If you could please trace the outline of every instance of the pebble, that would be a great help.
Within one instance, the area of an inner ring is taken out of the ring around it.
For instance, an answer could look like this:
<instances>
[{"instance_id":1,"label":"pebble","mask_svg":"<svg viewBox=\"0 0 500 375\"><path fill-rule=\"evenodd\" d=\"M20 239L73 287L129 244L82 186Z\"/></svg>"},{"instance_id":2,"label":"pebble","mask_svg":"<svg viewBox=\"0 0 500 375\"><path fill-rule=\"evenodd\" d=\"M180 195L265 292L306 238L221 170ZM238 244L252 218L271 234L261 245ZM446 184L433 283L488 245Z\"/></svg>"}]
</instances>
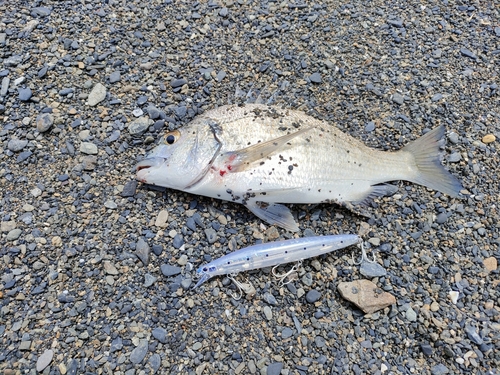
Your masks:
<instances>
[{"instance_id":1,"label":"pebble","mask_svg":"<svg viewBox=\"0 0 500 375\"><path fill-rule=\"evenodd\" d=\"M42 113L37 116L36 121L36 126L37 130L41 133L43 133L49 130L50 129L54 122L54 118L52 114L50 113Z\"/></svg>"},{"instance_id":2,"label":"pebble","mask_svg":"<svg viewBox=\"0 0 500 375\"><path fill-rule=\"evenodd\" d=\"M133 197L135 194L137 189L138 183L136 180L130 180L125 184L121 194L122 197Z\"/></svg>"},{"instance_id":3,"label":"pebble","mask_svg":"<svg viewBox=\"0 0 500 375\"><path fill-rule=\"evenodd\" d=\"M7 94L9 89L10 79L9 77L4 77L3 76L2 81L0 88L0 97L6 97Z\"/></svg>"},{"instance_id":4,"label":"pebble","mask_svg":"<svg viewBox=\"0 0 500 375\"><path fill-rule=\"evenodd\" d=\"M314 83L318 84L322 82L322 78L320 73L313 73L313 74L309 76L309 80L313 83Z\"/></svg>"},{"instance_id":5,"label":"pebble","mask_svg":"<svg viewBox=\"0 0 500 375\"><path fill-rule=\"evenodd\" d=\"M413 322L417 320L417 315L415 311L410 307L406 310L405 315L407 320L411 322Z\"/></svg>"},{"instance_id":6,"label":"pebble","mask_svg":"<svg viewBox=\"0 0 500 375\"><path fill-rule=\"evenodd\" d=\"M105 86L100 83L97 83L93 88L88 96L87 100L87 104L92 107L95 106L101 102L106 98L107 90Z\"/></svg>"},{"instance_id":7,"label":"pebble","mask_svg":"<svg viewBox=\"0 0 500 375\"><path fill-rule=\"evenodd\" d=\"M103 264L105 272L110 275L118 275L119 273L119 272L115 266L114 264L109 261L104 261Z\"/></svg>"},{"instance_id":8,"label":"pebble","mask_svg":"<svg viewBox=\"0 0 500 375\"><path fill-rule=\"evenodd\" d=\"M9 241L14 241L18 239L21 235L22 234L22 230L18 228L14 229L11 229L13 230L9 231L6 237L6 240Z\"/></svg>"},{"instance_id":9,"label":"pebble","mask_svg":"<svg viewBox=\"0 0 500 375\"><path fill-rule=\"evenodd\" d=\"M177 88L182 86L188 83L187 80L183 79L173 79L171 82L171 87L173 88Z\"/></svg>"},{"instance_id":10,"label":"pebble","mask_svg":"<svg viewBox=\"0 0 500 375\"><path fill-rule=\"evenodd\" d=\"M146 267L149 263L149 260L150 248L148 244L143 238L139 238L137 242L136 247L135 253L136 255Z\"/></svg>"},{"instance_id":11,"label":"pebble","mask_svg":"<svg viewBox=\"0 0 500 375\"><path fill-rule=\"evenodd\" d=\"M149 365L151 366L153 373L157 373L161 366L161 358L159 354L156 353L152 355L151 356L149 359Z\"/></svg>"},{"instance_id":12,"label":"pebble","mask_svg":"<svg viewBox=\"0 0 500 375\"><path fill-rule=\"evenodd\" d=\"M158 279L154 276L148 273L147 272L144 276L145 278L143 286L147 288L153 285L157 280Z\"/></svg>"},{"instance_id":13,"label":"pebble","mask_svg":"<svg viewBox=\"0 0 500 375\"><path fill-rule=\"evenodd\" d=\"M93 143L89 142L82 142L80 145L80 152L84 154L93 155L94 155L98 154L98 150L97 146Z\"/></svg>"},{"instance_id":14,"label":"pebble","mask_svg":"<svg viewBox=\"0 0 500 375\"><path fill-rule=\"evenodd\" d=\"M372 282L368 280L357 280L352 282L342 282L338 284L338 290L342 297L358 306L363 312L370 314L396 303L395 297L389 293L385 292L379 288Z\"/></svg>"},{"instance_id":15,"label":"pebble","mask_svg":"<svg viewBox=\"0 0 500 375\"><path fill-rule=\"evenodd\" d=\"M276 362L272 363L267 366L266 375L280 375L283 368L283 363L281 362Z\"/></svg>"},{"instance_id":16,"label":"pebble","mask_svg":"<svg viewBox=\"0 0 500 375\"><path fill-rule=\"evenodd\" d=\"M153 124L152 120L146 117L138 117L138 118L131 122L128 126L128 130L131 135L135 137L141 136L142 134L148 130L149 126Z\"/></svg>"},{"instance_id":17,"label":"pebble","mask_svg":"<svg viewBox=\"0 0 500 375\"><path fill-rule=\"evenodd\" d=\"M53 358L54 354L53 350L49 349L44 351L42 355L38 358L36 365L36 368L37 372L42 372L44 369L48 367L51 362Z\"/></svg>"},{"instance_id":18,"label":"pebble","mask_svg":"<svg viewBox=\"0 0 500 375\"><path fill-rule=\"evenodd\" d=\"M166 265L168 264L164 264L160 267L163 275L168 277L173 276L174 276L181 273L181 268L176 266Z\"/></svg>"},{"instance_id":19,"label":"pebble","mask_svg":"<svg viewBox=\"0 0 500 375\"><path fill-rule=\"evenodd\" d=\"M31 99L32 95L32 90L28 87L26 88L22 88L18 89L18 91L19 99L22 101L27 101Z\"/></svg>"},{"instance_id":20,"label":"pebble","mask_svg":"<svg viewBox=\"0 0 500 375\"><path fill-rule=\"evenodd\" d=\"M360 273L364 276L370 278L372 278L386 276L387 272L386 269L376 262L366 261L362 261L360 268Z\"/></svg>"},{"instance_id":21,"label":"pebble","mask_svg":"<svg viewBox=\"0 0 500 375\"><path fill-rule=\"evenodd\" d=\"M28 140L12 139L8 142L7 148L12 151L15 152L21 151L28 143Z\"/></svg>"},{"instance_id":22,"label":"pebble","mask_svg":"<svg viewBox=\"0 0 500 375\"><path fill-rule=\"evenodd\" d=\"M498 260L494 257L489 257L485 259L484 260L483 262L484 266L488 272L496 271L498 266L497 261Z\"/></svg>"},{"instance_id":23,"label":"pebble","mask_svg":"<svg viewBox=\"0 0 500 375\"><path fill-rule=\"evenodd\" d=\"M307 302L310 303L314 303L321 299L321 293L315 289L311 289L308 293L307 291L306 298L305 296Z\"/></svg>"},{"instance_id":24,"label":"pebble","mask_svg":"<svg viewBox=\"0 0 500 375\"><path fill-rule=\"evenodd\" d=\"M487 134L482 138L482 142L486 144L488 144L494 142L496 139L495 135L491 134Z\"/></svg>"},{"instance_id":25,"label":"pebble","mask_svg":"<svg viewBox=\"0 0 500 375\"><path fill-rule=\"evenodd\" d=\"M168 211L166 210L161 210L158 214L158 215L155 222L155 226L163 228L167 227L168 213Z\"/></svg>"},{"instance_id":26,"label":"pebble","mask_svg":"<svg viewBox=\"0 0 500 375\"><path fill-rule=\"evenodd\" d=\"M148 344L149 346L148 340L144 339L141 339L138 346L132 350L132 351L130 355L130 360L133 364L137 364L141 363L144 359L148 351Z\"/></svg>"},{"instance_id":27,"label":"pebble","mask_svg":"<svg viewBox=\"0 0 500 375\"><path fill-rule=\"evenodd\" d=\"M167 330L162 327L157 327L153 329L152 332L153 337L163 344L167 343L167 337L168 333Z\"/></svg>"},{"instance_id":28,"label":"pebble","mask_svg":"<svg viewBox=\"0 0 500 375\"><path fill-rule=\"evenodd\" d=\"M208 228L204 231L208 242L211 244L216 242L217 240L217 232L212 228Z\"/></svg>"},{"instance_id":29,"label":"pebble","mask_svg":"<svg viewBox=\"0 0 500 375\"><path fill-rule=\"evenodd\" d=\"M449 372L448 368L444 365L443 364L439 364L434 366L430 369L432 375L445 375L449 373Z\"/></svg>"},{"instance_id":30,"label":"pebble","mask_svg":"<svg viewBox=\"0 0 500 375\"><path fill-rule=\"evenodd\" d=\"M263 311L265 316L267 320L271 320L272 318L272 309L268 306L264 306Z\"/></svg>"},{"instance_id":31,"label":"pebble","mask_svg":"<svg viewBox=\"0 0 500 375\"><path fill-rule=\"evenodd\" d=\"M173 239L172 246L177 249L180 249L184 244L184 240L182 235L180 234L176 234Z\"/></svg>"},{"instance_id":32,"label":"pebble","mask_svg":"<svg viewBox=\"0 0 500 375\"><path fill-rule=\"evenodd\" d=\"M392 101L399 105L402 105L404 102L404 98L401 94L397 93L394 93L392 97Z\"/></svg>"},{"instance_id":33,"label":"pebble","mask_svg":"<svg viewBox=\"0 0 500 375\"><path fill-rule=\"evenodd\" d=\"M111 73L109 77L109 82L112 84L120 81L121 79L121 73L119 71L115 71Z\"/></svg>"},{"instance_id":34,"label":"pebble","mask_svg":"<svg viewBox=\"0 0 500 375\"><path fill-rule=\"evenodd\" d=\"M455 291L450 291L448 294L450 299L452 303L456 305L458 301L459 296L459 292Z\"/></svg>"}]
</instances>

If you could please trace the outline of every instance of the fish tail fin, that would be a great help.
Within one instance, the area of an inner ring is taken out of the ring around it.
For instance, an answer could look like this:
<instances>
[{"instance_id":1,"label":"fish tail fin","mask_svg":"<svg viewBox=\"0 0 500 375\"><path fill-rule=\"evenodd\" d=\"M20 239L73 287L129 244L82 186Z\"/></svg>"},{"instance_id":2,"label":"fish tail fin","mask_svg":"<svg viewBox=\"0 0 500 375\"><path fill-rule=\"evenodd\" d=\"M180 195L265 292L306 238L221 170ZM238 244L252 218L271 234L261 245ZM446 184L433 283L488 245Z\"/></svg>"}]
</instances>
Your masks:
<instances>
[{"instance_id":1,"label":"fish tail fin","mask_svg":"<svg viewBox=\"0 0 500 375\"><path fill-rule=\"evenodd\" d=\"M441 157L440 146L446 129L441 125L405 146L401 151L410 153L413 155L417 169L416 175L409 179L410 181L444 193L453 197L457 196L462 188L461 182L441 165Z\"/></svg>"}]
</instances>

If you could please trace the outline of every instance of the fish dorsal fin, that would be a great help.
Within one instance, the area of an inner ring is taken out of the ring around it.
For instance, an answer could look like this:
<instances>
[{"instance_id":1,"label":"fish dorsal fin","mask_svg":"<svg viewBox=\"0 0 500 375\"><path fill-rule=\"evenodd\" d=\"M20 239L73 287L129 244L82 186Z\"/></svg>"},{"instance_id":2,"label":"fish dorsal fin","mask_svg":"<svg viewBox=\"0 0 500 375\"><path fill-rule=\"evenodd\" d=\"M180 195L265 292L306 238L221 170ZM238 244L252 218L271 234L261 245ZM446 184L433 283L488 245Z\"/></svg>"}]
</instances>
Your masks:
<instances>
[{"instance_id":1,"label":"fish dorsal fin","mask_svg":"<svg viewBox=\"0 0 500 375\"><path fill-rule=\"evenodd\" d=\"M227 152L221 155L220 161L229 172L238 172L246 170L249 166L251 164L255 162L267 158L272 153L278 150L291 140L300 135L314 128L312 127L299 130L293 133L289 134L264 142L259 143L236 151Z\"/></svg>"}]
</instances>

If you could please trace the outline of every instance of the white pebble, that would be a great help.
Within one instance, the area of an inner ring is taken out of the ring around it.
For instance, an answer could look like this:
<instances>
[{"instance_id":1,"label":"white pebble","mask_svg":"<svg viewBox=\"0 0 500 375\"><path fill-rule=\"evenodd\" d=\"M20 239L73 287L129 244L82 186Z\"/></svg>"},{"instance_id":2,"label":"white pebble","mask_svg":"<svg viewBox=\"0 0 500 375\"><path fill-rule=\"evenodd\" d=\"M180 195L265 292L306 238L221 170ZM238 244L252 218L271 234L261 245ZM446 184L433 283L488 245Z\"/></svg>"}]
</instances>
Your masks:
<instances>
[{"instance_id":1,"label":"white pebble","mask_svg":"<svg viewBox=\"0 0 500 375\"><path fill-rule=\"evenodd\" d=\"M451 301L453 304L457 304L459 296L459 292L457 291L450 291L449 293L449 297Z\"/></svg>"}]
</instances>

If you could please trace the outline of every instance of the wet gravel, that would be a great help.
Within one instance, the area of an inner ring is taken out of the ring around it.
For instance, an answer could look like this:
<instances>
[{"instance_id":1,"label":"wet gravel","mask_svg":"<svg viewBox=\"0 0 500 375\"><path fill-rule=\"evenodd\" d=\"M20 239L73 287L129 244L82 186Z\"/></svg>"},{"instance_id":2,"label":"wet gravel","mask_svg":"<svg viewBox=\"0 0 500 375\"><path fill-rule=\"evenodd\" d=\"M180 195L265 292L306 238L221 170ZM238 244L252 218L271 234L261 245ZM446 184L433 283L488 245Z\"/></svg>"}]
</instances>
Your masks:
<instances>
[{"instance_id":1,"label":"wet gravel","mask_svg":"<svg viewBox=\"0 0 500 375\"><path fill-rule=\"evenodd\" d=\"M499 217L498 202L500 116L499 112L500 10L492 1L354 1L348 2L238 1L45 1L25 2L0 0L0 371L5 374L37 373L52 374L307 374L458 374L497 374L500 367ZM237 291L227 277L214 278L193 292L194 269L204 262L256 242L291 238L291 233L266 225L241 206L169 190L152 190L134 181L134 166L165 131L181 126L203 111L236 100L237 94L251 88L273 92L277 104L309 112L378 149L398 149L440 123L447 127L443 163L464 185L461 196L454 198L400 181L397 194L374 202L369 219L332 205L291 206L300 226L299 236L362 232L367 249L376 253L377 261L386 271L363 269L353 262L350 249L303 262L295 282L280 287L267 269L237 276L256 289L237 301L231 296ZM396 304L368 315L340 297L337 284L367 278L396 298Z\"/></svg>"}]
</instances>

